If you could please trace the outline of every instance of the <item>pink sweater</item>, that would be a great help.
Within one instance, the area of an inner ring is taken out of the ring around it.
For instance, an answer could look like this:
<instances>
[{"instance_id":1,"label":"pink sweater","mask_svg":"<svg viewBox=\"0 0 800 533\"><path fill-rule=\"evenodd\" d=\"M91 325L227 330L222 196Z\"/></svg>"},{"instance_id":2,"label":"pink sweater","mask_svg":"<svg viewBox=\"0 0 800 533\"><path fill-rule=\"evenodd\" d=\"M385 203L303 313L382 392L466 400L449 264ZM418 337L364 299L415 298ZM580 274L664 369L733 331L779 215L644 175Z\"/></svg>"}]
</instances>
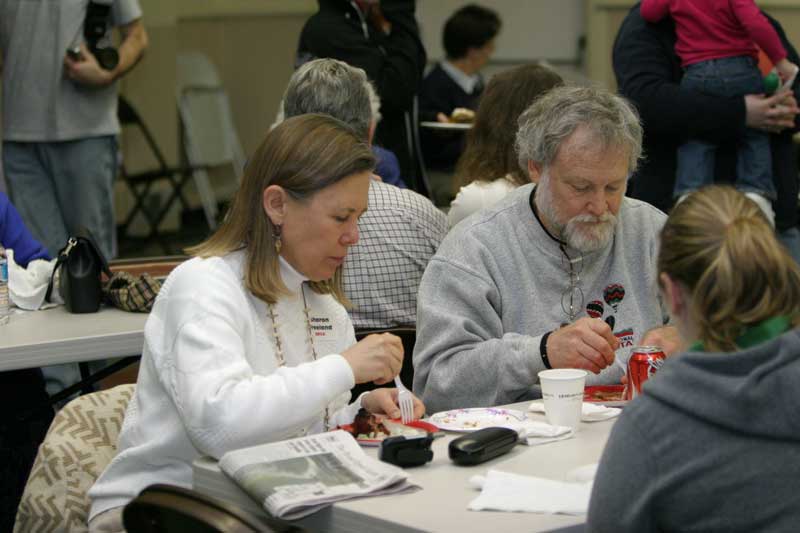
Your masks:
<instances>
[{"instance_id":1,"label":"pink sweater","mask_svg":"<svg viewBox=\"0 0 800 533\"><path fill-rule=\"evenodd\" d=\"M707 60L738 56L751 56L757 59L758 53L756 43L765 52L772 62L776 63L787 55L774 29L752 0L642 0L640 8L641 17L649 22L657 22L669 14L675 20L677 37L675 49L684 66Z\"/></svg>"}]
</instances>

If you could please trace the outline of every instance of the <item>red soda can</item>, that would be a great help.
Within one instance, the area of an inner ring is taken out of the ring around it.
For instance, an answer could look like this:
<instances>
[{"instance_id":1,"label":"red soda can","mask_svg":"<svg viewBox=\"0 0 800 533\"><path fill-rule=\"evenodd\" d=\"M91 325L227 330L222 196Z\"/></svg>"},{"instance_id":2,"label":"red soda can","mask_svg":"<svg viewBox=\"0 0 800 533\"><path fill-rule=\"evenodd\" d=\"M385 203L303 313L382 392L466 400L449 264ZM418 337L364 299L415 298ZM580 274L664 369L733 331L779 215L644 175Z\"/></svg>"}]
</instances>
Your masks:
<instances>
[{"instance_id":1,"label":"red soda can","mask_svg":"<svg viewBox=\"0 0 800 533\"><path fill-rule=\"evenodd\" d=\"M638 346L632 348L630 357L628 361L627 370L628 381L625 390L624 396L626 400L630 400L641 394L642 386L646 380L658 370L664 362L665 354L662 348L658 346Z\"/></svg>"}]
</instances>

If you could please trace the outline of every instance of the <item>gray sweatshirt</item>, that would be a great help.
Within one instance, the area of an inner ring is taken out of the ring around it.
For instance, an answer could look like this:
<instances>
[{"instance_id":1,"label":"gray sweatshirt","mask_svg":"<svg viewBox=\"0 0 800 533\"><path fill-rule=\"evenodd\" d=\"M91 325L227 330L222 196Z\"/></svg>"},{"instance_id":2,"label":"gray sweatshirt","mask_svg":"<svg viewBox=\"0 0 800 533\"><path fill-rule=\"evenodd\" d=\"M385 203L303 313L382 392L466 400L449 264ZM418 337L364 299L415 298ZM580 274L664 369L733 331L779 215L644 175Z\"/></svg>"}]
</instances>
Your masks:
<instances>
[{"instance_id":1,"label":"gray sweatshirt","mask_svg":"<svg viewBox=\"0 0 800 533\"><path fill-rule=\"evenodd\" d=\"M668 359L656 375L645 384L642 395L626 407L613 429L598 470L588 513L589 530L601 532L700 531L750 532L763 531L794 532L800 530L800 351L800 332L793 330L773 340L737 353L713 353L691 352Z\"/></svg>"},{"instance_id":2,"label":"gray sweatshirt","mask_svg":"<svg viewBox=\"0 0 800 533\"><path fill-rule=\"evenodd\" d=\"M567 318L562 308L562 294L570 287L568 270L557 243L547 235L533 214L529 202L534 185L527 185L513 191L499 203L462 221L447 235L423 275L418 296L417 338L413 359L415 371L414 392L423 399L429 412L462 407L499 405L533 398L539 394L537 373L544 368L539 349L541 335L559 327ZM616 356L626 362L630 349L648 329L663 325L668 320L658 297L655 268L657 236L666 218L663 213L646 203L624 198L612 243L603 250L583 255L580 277L584 298L578 317L596 316L613 324L612 330L622 343ZM622 366L612 365L598 375L590 375L587 382L594 384L619 382Z\"/></svg>"}]
</instances>

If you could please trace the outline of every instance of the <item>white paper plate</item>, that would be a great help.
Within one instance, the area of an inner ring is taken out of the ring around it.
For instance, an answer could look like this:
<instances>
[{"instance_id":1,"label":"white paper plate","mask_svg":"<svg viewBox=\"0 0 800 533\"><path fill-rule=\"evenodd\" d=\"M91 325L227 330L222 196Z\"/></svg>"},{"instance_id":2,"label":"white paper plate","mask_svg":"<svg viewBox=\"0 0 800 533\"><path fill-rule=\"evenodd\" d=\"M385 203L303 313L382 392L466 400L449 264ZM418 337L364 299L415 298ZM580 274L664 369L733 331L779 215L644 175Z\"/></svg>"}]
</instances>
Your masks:
<instances>
[{"instance_id":1,"label":"white paper plate","mask_svg":"<svg viewBox=\"0 0 800 533\"><path fill-rule=\"evenodd\" d=\"M432 129L453 130L467 130L473 127L473 123L447 123L428 121L422 121L419 126Z\"/></svg>"},{"instance_id":2,"label":"white paper plate","mask_svg":"<svg viewBox=\"0 0 800 533\"><path fill-rule=\"evenodd\" d=\"M522 411L499 408L468 408L440 412L432 415L427 421L443 430L462 432L470 432L489 427L508 427L527 419L527 415Z\"/></svg>"}]
</instances>

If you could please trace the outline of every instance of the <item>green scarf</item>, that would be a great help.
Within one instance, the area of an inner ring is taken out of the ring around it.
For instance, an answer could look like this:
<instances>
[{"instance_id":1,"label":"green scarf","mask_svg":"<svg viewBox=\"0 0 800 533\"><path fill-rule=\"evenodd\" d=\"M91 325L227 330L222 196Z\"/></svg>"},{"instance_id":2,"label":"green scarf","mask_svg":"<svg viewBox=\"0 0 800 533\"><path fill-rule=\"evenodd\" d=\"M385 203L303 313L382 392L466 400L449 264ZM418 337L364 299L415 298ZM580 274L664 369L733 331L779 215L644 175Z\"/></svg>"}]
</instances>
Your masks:
<instances>
[{"instance_id":1,"label":"green scarf","mask_svg":"<svg viewBox=\"0 0 800 533\"><path fill-rule=\"evenodd\" d=\"M790 318L786 316L777 316L763 321L746 328L740 336L735 341L736 345L744 349L757 345L777 337L789 330L792 326ZM689 351L705 351L702 341L697 340L689 347Z\"/></svg>"}]
</instances>

